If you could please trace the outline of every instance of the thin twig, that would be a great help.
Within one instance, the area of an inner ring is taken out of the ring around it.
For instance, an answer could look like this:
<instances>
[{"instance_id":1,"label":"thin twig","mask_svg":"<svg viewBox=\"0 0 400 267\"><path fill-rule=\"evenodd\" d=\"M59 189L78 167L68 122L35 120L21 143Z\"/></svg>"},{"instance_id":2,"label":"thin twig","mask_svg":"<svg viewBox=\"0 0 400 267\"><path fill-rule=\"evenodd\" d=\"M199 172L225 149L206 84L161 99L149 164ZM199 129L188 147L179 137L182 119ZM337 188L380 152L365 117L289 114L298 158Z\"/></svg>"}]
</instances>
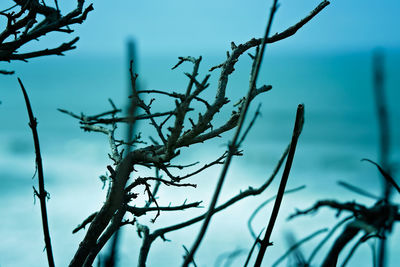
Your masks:
<instances>
[{"instance_id":1,"label":"thin twig","mask_svg":"<svg viewBox=\"0 0 400 267\"><path fill-rule=\"evenodd\" d=\"M0 70L0 74L9 75L11 75L15 73L15 71L12 71Z\"/></svg>"},{"instance_id":2,"label":"thin twig","mask_svg":"<svg viewBox=\"0 0 400 267\"><path fill-rule=\"evenodd\" d=\"M303 125L304 121L304 105L300 104L298 107L297 111L295 124L288 156L285 167L279 187L277 196L269 222L267 228L264 238L261 242L261 246L256 261L255 266L260 267L266 250L268 246L273 245L270 241L271 236L274 225L277 218L280 207L283 197L286 185L289 175L295 152L298 139L302 130Z\"/></svg>"},{"instance_id":3,"label":"thin twig","mask_svg":"<svg viewBox=\"0 0 400 267\"><path fill-rule=\"evenodd\" d=\"M374 195L375 194L370 193L367 191L359 187L355 186L343 181L338 181L337 183L342 186L349 190L364 196L367 197L375 199L375 200L380 199L379 197Z\"/></svg>"},{"instance_id":4,"label":"thin twig","mask_svg":"<svg viewBox=\"0 0 400 267\"><path fill-rule=\"evenodd\" d=\"M37 195L40 201L41 212L42 222L44 237L45 245L49 267L55 267L54 260L48 222L46 205L46 201L48 194L45 188L42 159L40 150L39 139L37 129L37 120L34 116L27 93L21 80L18 77L18 81L24 96L25 101L29 117L29 125L32 131L33 138L34 142L36 157L36 162L38 175L39 191Z\"/></svg>"},{"instance_id":5,"label":"thin twig","mask_svg":"<svg viewBox=\"0 0 400 267\"><path fill-rule=\"evenodd\" d=\"M131 213L137 217L144 215L148 212L157 211L157 212L162 211L179 211L184 210L190 208L199 208L199 206L202 202L200 200L199 202L195 202L187 204L183 204L178 206L173 206L161 207L163 206L155 207L141 207L143 208L127 206L127 211Z\"/></svg>"},{"instance_id":6,"label":"thin twig","mask_svg":"<svg viewBox=\"0 0 400 267\"><path fill-rule=\"evenodd\" d=\"M289 37L293 35L301 28L319 13L327 6L331 3L330 2L325 0L324 0L313 10L310 13L310 14L305 17L297 23L294 25L279 33L277 33L266 40L266 43L274 43L280 41ZM254 38L242 45L238 46L238 48L242 48L240 50L240 54L245 52L246 51L251 47L255 47L261 44L263 40L262 37L258 39ZM221 68L225 66L225 63L223 63L209 69L209 71L212 71L218 68Z\"/></svg>"}]
</instances>

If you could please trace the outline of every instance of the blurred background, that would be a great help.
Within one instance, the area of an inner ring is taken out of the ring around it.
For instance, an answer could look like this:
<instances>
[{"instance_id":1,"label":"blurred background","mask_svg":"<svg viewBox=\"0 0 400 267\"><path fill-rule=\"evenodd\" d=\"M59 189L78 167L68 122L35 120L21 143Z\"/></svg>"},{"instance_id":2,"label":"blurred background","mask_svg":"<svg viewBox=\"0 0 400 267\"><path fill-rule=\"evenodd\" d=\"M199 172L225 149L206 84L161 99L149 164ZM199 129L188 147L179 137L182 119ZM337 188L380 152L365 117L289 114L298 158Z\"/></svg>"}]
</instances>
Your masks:
<instances>
[{"instance_id":1,"label":"blurred background","mask_svg":"<svg viewBox=\"0 0 400 267\"><path fill-rule=\"evenodd\" d=\"M141 88L183 92L188 81L183 72L191 70L189 63L171 71L180 56L203 56L200 78L207 74L209 68L223 62L232 40L238 45L263 34L272 1L181 1L124 1L110 3L94 2L94 10L82 25L75 25L71 36L60 33L50 35L27 47L26 52L37 48L54 47L77 36L81 38L75 50L66 53L65 57L52 56L7 64L2 63L1 69L11 69L17 72L12 76L0 75L0 182L0 216L0 237L0 266L46 266L38 200L34 202L32 186L36 185L33 143L24 102L16 78L21 77L28 91L35 115L39 122L38 128L45 171L46 188L51 197L48 203L49 221L55 259L58 267L68 264L84 235L83 230L72 236L71 231L89 215L101 207L106 193L99 178L110 163L107 137L100 134L82 132L77 121L57 111L60 107L77 113L94 114L110 109L107 98L112 98L118 106L124 108L127 102L128 86L127 42L134 41L136 49L136 64ZM304 102L306 113L304 131L300 138L287 188L307 185L306 189L286 196L272 238L275 245L267 250L264 266L268 266L287 250L286 234L290 232L299 239L322 227L332 227L336 221L335 212L326 210L312 216L286 221L288 215L299 209L307 208L319 199L356 200L366 205L372 205L374 200L360 196L337 185L339 179L379 195L381 191L381 178L373 166L359 160L365 158L379 161L379 133L373 87L373 53L378 49L383 56L384 84L390 127L390 161L393 165L393 176L398 177L397 167L400 159L400 106L400 69L399 0L379 1L366 0L362 1L334 1L292 37L268 46L258 84L272 84L273 90L255 99L252 111L261 102L261 115L243 145L244 157L234 159L223 190L220 203L250 186L260 186L269 175L290 140L297 105ZM261 196L249 199L215 217L196 256L197 266L212 266L221 264L221 255L237 250L242 251L232 266L241 266L253 241L246 227L249 216L259 204L276 193L278 179ZM172 242L156 241L151 249L148 262L149 266L176 266L182 262L183 246L191 247L199 225L195 226L165 236ZM208 204L220 170L218 166L190 180L199 185L197 189L166 188L159 193L160 204L180 204L184 201L204 200L204 207ZM281 2L271 32L280 32L299 21L318 5L318 1L304 1L286 0ZM247 91L251 60L243 54L228 84L228 96L234 104ZM123 231L119 255L119 266L135 266L140 243L135 227L127 226ZM188 149L183 160L187 163L198 161L205 163L218 157L225 149L231 133L227 133L218 141L197 146L195 154ZM203 209L171 214L163 213L154 225L149 222L153 215L137 219L153 230L183 221L203 212ZM389 266L395 266L400 259L399 236L395 229L389 240ZM350 262L350 266L371 266L370 247L363 245ZM252 223L258 232L265 226L273 205L263 209ZM212 72L211 84L204 96L212 101L219 70ZM318 238L304 245L303 251L307 256L318 242ZM75 8L75 2L63 3L59 7L65 13ZM228 118L230 110L226 109L216 120L221 123ZM157 101L153 104L160 108L175 105ZM320 262L329 245L317 257L316 263ZM0 4L2 9L11 6L14 2ZM154 134L145 130L143 136Z\"/></svg>"}]
</instances>

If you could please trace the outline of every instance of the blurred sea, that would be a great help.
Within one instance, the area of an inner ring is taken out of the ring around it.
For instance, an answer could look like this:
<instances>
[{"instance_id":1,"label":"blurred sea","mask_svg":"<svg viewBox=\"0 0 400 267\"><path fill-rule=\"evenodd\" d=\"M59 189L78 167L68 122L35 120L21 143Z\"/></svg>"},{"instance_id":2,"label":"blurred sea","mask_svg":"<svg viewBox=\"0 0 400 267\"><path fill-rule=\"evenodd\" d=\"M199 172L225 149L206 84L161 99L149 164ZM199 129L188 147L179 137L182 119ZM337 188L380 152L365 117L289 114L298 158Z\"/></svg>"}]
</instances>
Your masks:
<instances>
[{"instance_id":1,"label":"blurred sea","mask_svg":"<svg viewBox=\"0 0 400 267\"><path fill-rule=\"evenodd\" d=\"M77 113L94 114L110 109L107 98L111 97L119 107L126 107L128 90L127 61L123 58L104 55L82 57L72 53L66 57L52 57L33 60L29 63L10 64L7 68L17 70L14 76L0 76L0 183L0 237L0 266L46 266L39 205L34 199L32 187L36 185L33 143L24 102L16 77L20 77L28 91L35 116L39 122L38 128L45 171L46 188L50 195L48 210L51 235L57 266L66 266L84 235L83 231L72 236L71 231L89 215L100 208L106 193L98 176L106 173L106 165L111 164L107 154L109 150L107 137L97 133L84 133L76 120L55 110L60 107ZM374 201L358 195L337 185L338 179L359 186L376 194L380 193L381 179L373 166L359 160L365 157L377 161L378 149L378 136L376 114L372 83L372 52L346 53L332 54L271 54L266 56L258 84L272 84L273 90L255 99L247 123L258 103L262 103L260 116L243 145L244 157L234 159L225 184L220 203L250 186L260 186L269 175L290 140L297 105L304 102L306 114L303 134L300 138L287 188L293 188L305 184L307 188L297 193L285 196L273 237L274 245L266 254L266 267L287 250L285 235L291 231L299 239L322 227L332 227L336 222L335 212L325 210L317 215L286 221L286 217L296 209L307 208L319 199L356 200L370 206ZM215 216L199 251L196 256L197 266L213 266L219 255L239 249L244 250L232 265L241 267L253 242L246 226L249 215L264 200L275 195L279 181L279 174L276 180L260 197L248 199L238 205ZM138 58L140 88L184 92L188 78L182 72L190 72L190 64L185 64L176 70L170 70L178 60L175 55L162 56L149 55ZM391 131L391 161L397 164L400 160L400 108L398 104L400 97L400 51L385 51L385 84ZM191 246L199 225L183 230L166 235L171 242L156 241L150 252L148 266L176 266L181 262L184 250L181 245ZM206 207L221 169L217 166L190 180L199 185L197 189L165 188L159 193L159 203L164 205L203 200ZM244 56L228 84L228 97L232 100L216 119L215 127L229 117L231 105L247 92L250 60ZM228 133L218 140L182 151L182 163L211 161L223 152L232 133ZM135 227L125 226L121 241L120 266L135 266L140 243ZM139 218L139 222L155 229L182 221L204 211L198 209L186 212L163 213L154 225L149 222L153 215ZM371 266L371 253L368 245L362 245L349 266ZM400 258L399 235L394 228L395 234L390 237L389 266L396 266ZM204 77L209 68L222 62L225 57L205 54L199 77ZM272 204L261 211L253 223L256 231L261 231L270 215ZM211 84L203 96L212 102L219 70L212 72ZM175 103L162 100L153 102L154 109L173 107ZM322 235L305 245L302 251L308 256ZM150 135L149 126L142 123L143 137ZM322 252L315 262L322 259Z\"/></svg>"}]
</instances>

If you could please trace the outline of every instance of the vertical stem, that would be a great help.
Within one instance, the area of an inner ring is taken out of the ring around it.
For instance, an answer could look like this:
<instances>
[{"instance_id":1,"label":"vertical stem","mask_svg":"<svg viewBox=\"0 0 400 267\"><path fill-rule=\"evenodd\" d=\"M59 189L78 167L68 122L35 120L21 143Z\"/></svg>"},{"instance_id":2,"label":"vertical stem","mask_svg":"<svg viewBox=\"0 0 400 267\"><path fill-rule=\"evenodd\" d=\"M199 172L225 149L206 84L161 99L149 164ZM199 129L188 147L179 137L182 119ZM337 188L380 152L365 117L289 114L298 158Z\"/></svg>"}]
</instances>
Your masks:
<instances>
[{"instance_id":1,"label":"vertical stem","mask_svg":"<svg viewBox=\"0 0 400 267\"><path fill-rule=\"evenodd\" d=\"M260 267L267 247L271 245L270 239L275 222L277 218L280 207L289 175L293 160L296 148L297 142L301 132L304 120L304 105L300 104L297 109L295 125L294 127L291 144L289 150L288 157L286 162L285 167L279 187L277 195L272 212L267 228L264 238L260 243L261 243L260 249L254 266Z\"/></svg>"},{"instance_id":2,"label":"vertical stem","mask_svg":"<svg viewBox=\"0 0 400 267\"><path fill-rule=\"evenodd\" d=\"M35 193L38 197L40 201L41 214L45 245L49 267L55 267L54 261L49 230L47 215L46 203L47 193L45 189L44 182L43 168L40 149L38 133L37 132L37 119L34 117L30 103L27 93L20 78L18 78L18 81L22 90L24 97L29 117L29 125L32 131L34 143L36 157L36 161L38 173L39 193L35 190Z\"/></svg>"},{"instance_id":3,"label":"vertical stem","mask_svg":"<svg viewBox=\"0 0 400 267\"><path fill-rule=\"evenodd\" d=\"M251 95L256 85L257 78L260 70L262 60L266 45L266 41L268 38L272 23L274 15L277 9L277 0L274 0L271 10L264 37L261 46L259 53L257 54L254 71L252 72L250 82L250 86L244 103L242 109L236 131L234 136L230 144L227 156L216 187L213 195L211 201L210 206L208 210L202 226L196 239L188 254L186 256L182 267L187 267L193 260L194 255L196 252L204 236L210 222L220 193L232 158L234 154L237 150L237 142L239 138L240 132L244 122L245 117L251 101Z\"/></svg>"}]
</instances>

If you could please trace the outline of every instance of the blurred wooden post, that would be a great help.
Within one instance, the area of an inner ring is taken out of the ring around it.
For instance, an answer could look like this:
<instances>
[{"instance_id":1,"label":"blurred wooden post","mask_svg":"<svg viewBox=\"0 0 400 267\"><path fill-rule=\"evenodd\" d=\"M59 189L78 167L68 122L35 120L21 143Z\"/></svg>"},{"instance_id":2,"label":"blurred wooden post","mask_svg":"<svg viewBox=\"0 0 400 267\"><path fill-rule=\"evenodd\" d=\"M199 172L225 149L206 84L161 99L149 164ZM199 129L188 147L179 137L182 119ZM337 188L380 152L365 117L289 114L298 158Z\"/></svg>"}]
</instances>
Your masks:
<instances>
[{"instance_id":1,"label":"blurred wooden post","mask_svg":"<svg viewBox=\"0 0 400 267\"><path fill-rule=\"evenodd\" d=\"M132 61L132 68L136 74L137 72L137 61L135 41L132 39L127 40L127 60L126 64L127 76L127 96L132 95L131 80L129 70ZM117 266L118 248L119 241L122 229L118 229L114 234L110 245L110 249L108 254L105 260L104 267L113 267ZM133 135L134 135L134 131L128 130L127 142L129 142ZM129 111L131 108L131 101L128 100L127 110Z\"/></svg>"},{"instance_id":2,"label":"blurred wooden post","mask_svg":"<svg viewBox=\"0 0 400 267\"><path fill-rule=\"evenodd\" d=\"M386 100L385 96L384 79L384 55L382 50L378 49L374 51L373 58L373 85L374 89L377 112L377 116L379 127L379 163L382 168L390 175L390 165L389 161L390 147L390 133ZM378 266L382 267L386 266L386 239L380 239L379 243L378 260ZM383 184L382 198L388 202L390 198L391 192L391 186L386 180L382 178Z\"/></svg>"}]
</instances>

